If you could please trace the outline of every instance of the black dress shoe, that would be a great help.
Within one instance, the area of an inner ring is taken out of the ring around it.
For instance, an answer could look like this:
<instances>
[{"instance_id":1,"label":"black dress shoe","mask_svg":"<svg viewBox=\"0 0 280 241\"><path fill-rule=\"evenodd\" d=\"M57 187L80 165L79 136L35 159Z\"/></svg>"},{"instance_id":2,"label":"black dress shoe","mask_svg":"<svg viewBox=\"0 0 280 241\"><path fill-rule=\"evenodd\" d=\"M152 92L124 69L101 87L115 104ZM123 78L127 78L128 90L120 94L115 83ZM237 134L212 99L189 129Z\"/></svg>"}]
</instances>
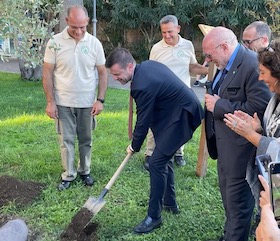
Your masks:
<instances>
[{"instance_id":1,"label":"black dress shoe","mask_svg":"<svg viewBox=\"0 0 280 241\"><path fill-rule=\"evenodd\" d=\"M59 183L58 187L57 187L59 191L61 191L69 188L71 183L71 181L62 180L61 183Z\"/></svg>"},{"instance_id":2,"label":"black dress shoe","mask_svg":"<svg viewBox=\"0 0 280 241\"><path fill-rule=\"evenodd\" d=\"M184 160L182 156L174 156L175 163L178 164L176 165L181 167L186 165L186 161Z\"/></svg>"},{"instance_id":3,"label":"black dress shoe","mask_svg":"<svg viewBox=\"0 0 280 241\"><path fill-rule=\"evenodd\" d=\"M162 223L162 219L161 218L154 220L156 219L153 219L149 216L147 216L143 221L134 228L134 232L137 233L141 234L142 233L148 233L154 230L155 229L160 227Z\"/></svg>"},{"instance_id":4,"label":"black dress shoe","mask_svg":"<svg viewBox=\"0 0 280 241\"><path fill-rule=\"evenodd\" d=\"M149 171L149 162L150 156L146 156L145 159L144 164L144 168Z\"/></svg>"},{"instance_id":5,"label":"black dress shoe","mask_svg":"<svg viewBox=\"0 0 280 241\"><path fill-rule=\"evenodd\" d=\"M179 206L178 205L174 206L171 206L163 205L163 210L167 211L168 212L172 212L174 214L179 214L180 212Z\"/></svg>"},{"instance_id":6,"label":"black dress shoe","mask_svg":"<svg viewBox=\"0 0 280 241\"><path fill-rule=\"evenodd\" d=\"M83 182L86 186L92 186L94 184L94 180L92 176L89 174L85 175L80 175L81 178Z\"/></svg>"}]
</instances>

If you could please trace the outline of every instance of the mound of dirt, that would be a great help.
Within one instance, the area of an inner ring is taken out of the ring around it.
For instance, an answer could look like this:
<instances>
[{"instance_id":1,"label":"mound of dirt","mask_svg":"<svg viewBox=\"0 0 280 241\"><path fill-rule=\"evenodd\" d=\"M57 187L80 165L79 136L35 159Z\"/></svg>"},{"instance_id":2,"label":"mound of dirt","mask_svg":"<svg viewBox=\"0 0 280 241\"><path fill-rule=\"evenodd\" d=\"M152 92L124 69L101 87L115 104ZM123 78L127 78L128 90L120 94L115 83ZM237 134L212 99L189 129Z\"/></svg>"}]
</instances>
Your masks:
<instances>
[{"instance_id":1,"label":"mound of dirt","mask_svg":"<svg viewBox=\"0 0 280 241\"><path fill-rule=\"evenodd\" d=\"M9 176L1 176L0 179L0 207L1 207L10 203L10 202L14 202L17 206L23 207L32 203L40 194L45 185L41 183L39 183L28 181L21 181L13 177Z\"/></svg>"},{"instance_id":2,"label":"mound of dirt","mask_svg":"<svg viewBox=\"0 0 280 241\"><path fill-rule=\"evenodd\" d=\"M12 202L19 207L24 207L30 204L40 195L41 191L45 188L45 184L29 181L21 181L11 176L5 176L0 176L0 208ZM61 241L94 241L98 240L96 233L98 227L98 223L91 223L92 213L85 208L82 208L73 218L71 222L65 231L61 235ZM10 216L4 216L0 214L0 227L8 221L17 218ZM36 240L37 234L29 231L29 235L28 240ZM85 225L87 228L85 229Z\"/></svg>"},{"instance_id":3,"label":"mound of dirt","mask_svg":"<svg viewBox=\"0 0 280 241\"><path fill-rule=\"evenodd\" d=\"M93 215L87 208L81 208L81 210L72 218L71 222L67 228L61 235L61 241L94 241L98 240L98 236L96 234L97 229L99 224L90 222Z\"/></svg>"},{"instance_id":4,"label":"mound of dirt","mask_svg":"<svg viewBox=\"0 0 280 241\"><path fill-rule=\"evenodd\" d=\"M11 176L0 176L0 207L7 205L11 202L15 203L16 206L20 207L24 207L30 204L40 195L41 191L45 188L45 184L35 182L27 181L21 181ZM16 218L21 218L11 215L4 215L0 214L0 227L7 222ZM38 233L29 230L28 240L30 241L37 240Z\"/></svg>"}]
</instances>

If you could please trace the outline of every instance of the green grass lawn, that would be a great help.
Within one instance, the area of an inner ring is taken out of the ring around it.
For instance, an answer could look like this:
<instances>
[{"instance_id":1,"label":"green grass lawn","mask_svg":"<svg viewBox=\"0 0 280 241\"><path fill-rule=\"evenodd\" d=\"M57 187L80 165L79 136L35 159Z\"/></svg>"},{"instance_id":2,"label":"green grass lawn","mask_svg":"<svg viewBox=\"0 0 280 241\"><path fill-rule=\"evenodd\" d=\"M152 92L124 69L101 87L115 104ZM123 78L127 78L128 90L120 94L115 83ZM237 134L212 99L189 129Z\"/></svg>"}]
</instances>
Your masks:
<instances>
[{"instance_id":1,"label":"green grass lawn","mask_svg":"<svg viewBox=\"0 0 280 241\"><path fill-rule=\"evenodd\" d=\"M126 148L129 143L127 132L128 106L129 94L128 90L111 89L107 90L105 109L98 117L98 125L93 134L92 167L92 173L97 183L92 187L84 187L79 180L69 189L60 193L56 188L62 171L61 162L54 122L45 115L45 99L41 82L23 82L17 74L0 73L0 84L1 88L0 103L1 110L0 121L0 175L10 175L22 180L34 181L46 184L46 188L34 203L24 208L19 208L11 204L1 209L1 215L6 215L23 218L26 222L32 233L38 233L37 240L47 241L58 240L61 233L68 225L73 217L81 208L89 196L98 196L126 155ZM177 200L182 212L178 215L162 212L163 224L161 228L149 234L143 235L135 235L132 230L146 215L149 191L149 174L143 167L144 153L145 144L142 150L133 156L110 191L105 198L107 202L100 212L94 217L94 221L98 222L99 226L98 232L99 240L150 240L203 241L221 236L224 219L220 195L217 183L216 161L209 159L206 177L200 178L195 175L200 133L198 128L193 138L185 147L185 154L188 159L187 165L181 168L175 167Z\"/></svg>"}]
</instances>

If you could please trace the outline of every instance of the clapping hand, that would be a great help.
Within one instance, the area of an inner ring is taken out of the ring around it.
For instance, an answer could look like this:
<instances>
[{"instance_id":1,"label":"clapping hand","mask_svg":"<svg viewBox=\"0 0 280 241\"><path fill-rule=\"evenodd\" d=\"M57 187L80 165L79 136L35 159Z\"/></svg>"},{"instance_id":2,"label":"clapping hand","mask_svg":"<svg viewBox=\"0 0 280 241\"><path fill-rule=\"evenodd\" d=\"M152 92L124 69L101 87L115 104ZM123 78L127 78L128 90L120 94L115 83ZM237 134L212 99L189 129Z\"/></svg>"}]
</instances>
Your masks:
<instances>
[{"instance_id":1,"label":"clapping hand","mask_svg":"<svg viewBox=\"0 0 280 241\"><path fill-rule=\"evenodd\" d=\"M229 113L225 115L224 121L226 125L238 134L246 138L254 132L258 132L261 128L261 123L256 113L255 112L253 117L246 113L242 111L239 110L234 112L234 114Z\"/></svg>"}]
</instances>

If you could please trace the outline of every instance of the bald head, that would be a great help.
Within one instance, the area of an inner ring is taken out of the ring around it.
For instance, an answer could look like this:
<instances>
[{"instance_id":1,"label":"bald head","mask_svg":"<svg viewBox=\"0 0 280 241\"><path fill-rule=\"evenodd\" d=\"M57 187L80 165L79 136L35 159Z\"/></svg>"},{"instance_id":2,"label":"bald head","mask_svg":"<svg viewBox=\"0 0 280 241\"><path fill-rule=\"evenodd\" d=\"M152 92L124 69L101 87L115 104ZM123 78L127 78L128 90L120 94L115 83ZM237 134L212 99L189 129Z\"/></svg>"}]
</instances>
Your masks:
<instances>
[{"instance_id":1,"label":"bald head","mask_svg":"<svg viewBox=\"0 0 280 241\"><path fill-rule=\"evenodd\" d=\"M68 25L68 34L77 42L79 42L84 36L86 32L89 19L87 11L83 6L79 6L75 5L70 7L67 9L67 14L66 21Z\"/></svg>"},{"instance_id":2,"label":"bald head","mask_svg":"<svg viewBox=\"0 0 280 241\"><path fill-rule=\"evenodd\" d=\"M88 18L88 14L87 10L84 6L78 5L74 5L67 8L67 17L69 17L69 16L74 14L75 15L78 13L76 12L81 13L82 13L83 16Z\"/></svg>"},{"instance_id":3,"label":"bald head","mask_svg":"<svg viewBox=\"0 0 280 241\"><path fill-rule=\"evenodd\" d=\"M207 43L207 44L211 43L212 44L217 45L223 42L226 42L231 45L235 48L238 42L236 36L233 32L233 31L224 27L220 27L220 26L212 29L205 37L202 44Z\"/></svg>"},{"instance_id":4,"label":"bald head","mask_svg":"<svg viewBox=\"0 0 280 241\"><path fill-rule=\"evenodd\" d=\"M218 69L223 69L226 65L230 57L234 51L238 43L237 38L233 31L224 27L219 26L212 29L204 38L202 44L203 51L206 57L206 61L211 62L211 61L215 63L217 65Z\"/></svg>"}]
</instances>

